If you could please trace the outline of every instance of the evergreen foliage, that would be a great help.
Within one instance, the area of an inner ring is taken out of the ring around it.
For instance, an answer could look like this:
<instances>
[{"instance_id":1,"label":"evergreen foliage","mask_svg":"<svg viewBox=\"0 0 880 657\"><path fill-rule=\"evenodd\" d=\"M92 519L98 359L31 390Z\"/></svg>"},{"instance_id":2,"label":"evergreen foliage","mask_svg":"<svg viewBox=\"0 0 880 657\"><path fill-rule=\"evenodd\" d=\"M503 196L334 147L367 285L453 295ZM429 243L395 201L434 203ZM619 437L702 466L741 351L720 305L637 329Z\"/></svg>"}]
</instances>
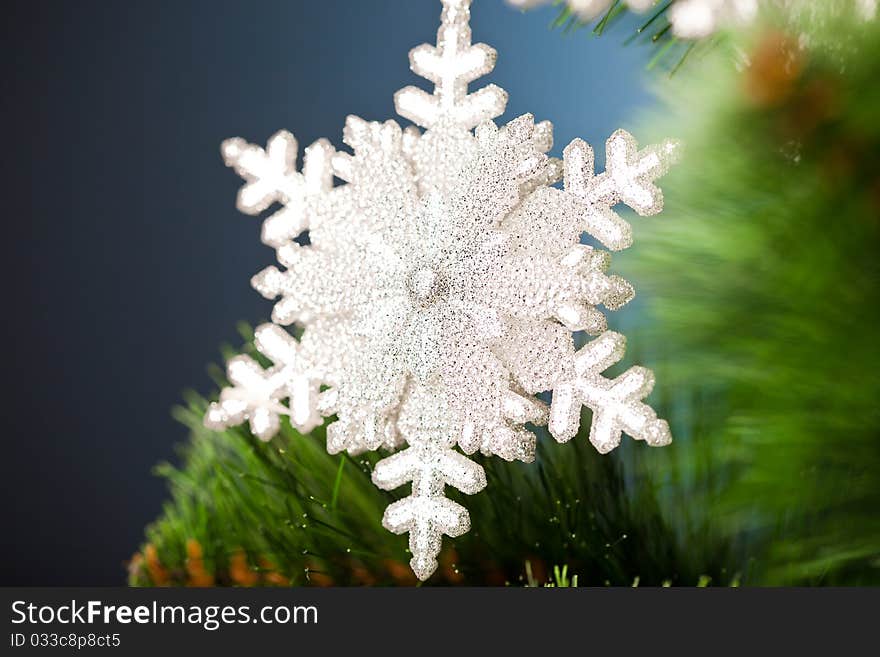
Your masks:
<instances>
[{"instance_id":1,"label":"evergreen foliage","mask_svg":"<svg viewBox=\"0 0 880 657\"><path fill-rule=\"evenodd\" d=\"M649 124L648 131L676 135L687 144L686 158L665 180L666 213L662 221L640 224L635 252L617 263L624 275L638 282L650 307L638 340L656 351L646 358L667 390L676 392L666 411L678 441L675 454L651 454L653 477L664 476L667 460L685 454L708 496L692 500L724 535L746 545L746 553L757 558L752 579L763 584L880 584L880 351L876 343L880 313L880 99L880 32L876 22L858 22L846 17L800 23L781 13L774 24L759 26L739 44L749 63L739 69L723 56L694 61L663 89L672 113Z\"/></svg>"}]
</instances>

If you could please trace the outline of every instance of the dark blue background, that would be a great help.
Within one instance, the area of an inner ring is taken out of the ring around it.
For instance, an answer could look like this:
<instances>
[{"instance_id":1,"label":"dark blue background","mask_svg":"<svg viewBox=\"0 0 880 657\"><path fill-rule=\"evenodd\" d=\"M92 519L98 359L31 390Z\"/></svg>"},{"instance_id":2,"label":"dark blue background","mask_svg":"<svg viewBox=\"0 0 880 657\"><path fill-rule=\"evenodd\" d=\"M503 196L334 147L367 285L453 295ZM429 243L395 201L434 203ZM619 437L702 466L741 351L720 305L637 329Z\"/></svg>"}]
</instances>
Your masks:
<instances>
[{"instance_id":1,"label":"dark blue background","mask_svg":"<svg viewBox=\"0 0 880 657\"><path fill-rule=\"evenodd\" d=\"M290 128L304 145L323 135L338 145L346 113L382 120L393 116L392 92L410 83L427 84L408 71L407 50L422 42L434 40L440 8L435 0L398 0L138 2L4 2L2 78L3 327L4 422L0 477L4 503L0 584L118 584L125 581L124 562L141 542L143 526L158 513L166 491L149 472L154 462L173 457L173 445L186 437L168 413L186 387L212 392L205 365L217 360L220 343L237 341L235 322L267 317L271 305L249 288L249 277L272 260L272 253L259 242L259 221L236 212L233 199L240 180L220 162L217 146L224 137L239 135L260 143L280 127ZM505 120L527 111L556 124L557 150L577 135L597 145L649 101L642 79L646 51L621 45L623 30L596 40L583 31L567 37L548 29L553 9L521 14L497 0L479 0L473 10L474 39L496 46L501 56L491 80L512 93Z\"/></svg>"}]
</instances>

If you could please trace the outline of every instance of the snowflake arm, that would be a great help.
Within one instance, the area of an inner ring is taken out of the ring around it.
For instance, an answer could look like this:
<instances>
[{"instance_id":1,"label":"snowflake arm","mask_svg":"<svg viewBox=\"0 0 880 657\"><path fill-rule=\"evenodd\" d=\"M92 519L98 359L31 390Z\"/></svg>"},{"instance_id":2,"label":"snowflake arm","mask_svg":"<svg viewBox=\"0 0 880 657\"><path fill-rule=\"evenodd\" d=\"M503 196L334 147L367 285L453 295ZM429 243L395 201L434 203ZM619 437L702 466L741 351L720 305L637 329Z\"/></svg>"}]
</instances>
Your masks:
<instances>
[{"instance_id":1,"label":"snowflake arm","mask_svg":"<svg viewBox=\"0 0 880 657\"><path fill-rule=\"evenodd\" d=\"M284 330L273 324L263 324L255 330L255 344L259 352L273 362L273 366L265 370L251 356L241 355L231 358L227 365L227 375L233 386L222 389L219 402L211 403L205 417L205 426L217 430L248 421L253 434L263 441L268 441L276 434L280 426L279 415L289 415L293 425L301 431L309 431L322 421L316 410L317 387L302 370L298 343ZM289 399L289 407L282 403L283 399Z\"/></svg>"},{"instance_id":2,"label":"snowflake arm","mask_svg":"<svg viewBox=\"0 0 880 657\"><path fill-rule=\"evenodd\" d=\"M309 200L329 191L332 187L332 159L335 151L326 139L320 139L305 149L302 172L296 172L297 141L291 133L281 130L270 138L265 149L239 138L226 139L220 148L225 162L247 181L238 192L237 208L246 214L257 215L277 201L285 206L263 222L262 240L265 244L279 248L309 228L307 205Z\"/></svg>"},{"instance_id":3,"label":"snowflake arm","mask_svg":"<svg viewBox=\"0 0 880 657\"><path fill-rule=\"evenodd\" d=\"M238 355L227 362L227 376L233 386L222 389L219 402L212 402L206 414L204 424L210 429L219 430L249 421L251 432L261 440L268 441L276 434L279 428L279 415L286 413L286 409L279 400L284 385L274 372L264 371L257 362L247 355Z\"/></svg>"},{"instance_id":4,"label":"snowflake arm","mask_svg":"<svg viewBox=\"0 0 880 657\"><path fill-rule=\"evenodd\" d=\"M596 335L605 330L607 324L604 314L594 307L601 304L610 310L617 310L631 300L634 296L634 290L631 284L621 277L616 275L609 276L604 273L608 268L610 260L605 253L586 245L577 244L559 261L562 266L570 269L572 273L567 275L576 281L575 293L571 297L563 299L552 309L554 316L572 331L584 331L591 335ZM560 279L565 280L564 274Z\"/></svg>"},{"instance_id":5,"label":"snowflake arm","mask_svg":"<svg viewBox=\"0 0 880 657\"><path fill-rule=\"evenodd\" d=\"M450 485L467 494L475 494L486 486L485 472L482 467L450 448L430 442L414 445L377 463L371 479L380 489L391 490L412 481L412 494L392 504L386 509L383 519L383 527L397 534L409 532L409 543L412 554L411 566L418 577L423 580L428 578L436 568L443 535L456 537L470 530L470 516L464 507L445 497L443 492L446 485Z\"/></svg>"},{"instance_id":6,"label":"snowflake arm","mask_svg":"<svg viewBox=\"0 0 880 657\"><path fill-rule=\"evenodd\" d=\"M564 149L564 171L565 191L583 203L583 229L614 251L622 250L632 244L632 228L611 208L621 201L643 216L657 214L662 210L663 200L661 192L652 182L664 174L677 155L678 144L671 140L638 151L636 142L627 131L617 130L606 142L606 172L594 176L594 158L592 148L582 140L576 138Z\"/></svg>"},{"instance_id":7,"label":"snowflake arm","mask_svg":"<svg viewBox=\"0 0 880 657\"><path fill-rule=\"evenodd\" d=\"M307 432L321 423L322 419L316 411L318 386L311 378L311 373L300 343L282 328L273 324L262 324L255 331L254 343L258 351L274 363L278 367L285 386L284 391L288 400L288 413L292 425L300 431Z\"/></svg>"},{"instance_id":8,"label":"snowflake arm","mask_svg":"<svg viewBox=\"0 0 880 657\"><path fill-rule=\"evenodd\" d=\"M469 83L490 72L494 68L497 52L485 44L471 44L471 31L469 26L470 0L443 0L443 9L436 47L424 43L410 51L410 64L412 71L436 84L432 95L412 85L395 93L396 112L420 126L432 128L445 118L470 130L482 122L500 115L505 110L507 93L495 85L488 85L468 95L467 87Z\"/></svg>"},{"instance_id":9,"label":"snowflake arm","mask_svg":"<svg viewBox=\"0 0 880 657\"><path fill-rule=\"evenodd\" d=\"M645 368L634 366L613 380L602 377L602 372L623 358L626 338L618 333L607 331L581 349L575 356L573 377L558 383L554 388L548 429L558 442L566 442L576 435L579 427L581 404L589 407L593 412L590 441L600 453L607 453L619 444L622 431L653 446L662 446L672 442L668 424L663 420L658 420L653 410L640 401L650 393L654 382L653 374Z\"/></svg>"}]
</instances>

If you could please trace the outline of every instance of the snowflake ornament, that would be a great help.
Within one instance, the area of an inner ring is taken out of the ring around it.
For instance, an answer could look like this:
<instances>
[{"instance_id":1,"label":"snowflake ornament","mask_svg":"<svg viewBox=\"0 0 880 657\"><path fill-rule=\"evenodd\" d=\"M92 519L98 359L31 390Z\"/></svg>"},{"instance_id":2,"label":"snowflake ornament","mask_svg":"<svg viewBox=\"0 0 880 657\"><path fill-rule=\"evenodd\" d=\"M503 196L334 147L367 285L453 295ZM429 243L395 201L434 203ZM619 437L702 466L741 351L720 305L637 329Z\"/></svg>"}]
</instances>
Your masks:
<instances>
[{"instance_id":1,"label":"snowflake ornament","mask_svg":"<svg viewBox=\"0 0 880 657\"><path fill-rule=\"evenodd\" d=\"M591 148L579 139L566 146L562 161L546 156L552 144L552 125L525 114L500 127L491 120L504 112L508 94L493 84L469 93L468 84L493 70L496 53L489 46L471 43L468 0L444 0L437 46L421 45L410 52L411 70L434 83L433 94L411 86L395 95L396 111L420 127L348 117L342 139L352 152L336 151L325 139L306 147L301 171L296 170L297 142L289 132L277 132L263 148L232 138L221 146L226 163L247 181L238 195L238 208L251 215L281 205L263 224L262 241L275 248L281 268L270 266L252 278L253 287L275 303L271 323L257 328L256 347L273 365L265 370L246 355L229 361L229 386L208 410L204 423L215 430L247 421L258 439L272 439L284 414L299 431L308 431L333 414L339 418L327 426L327 451L355 454L379 448L396 452L377 463L371 478L387 491L411 483L411 494L387 507L382 524L395 533L408 532L414 573L424 581L435 569L443 535L458 536L470 528L468 510L444 496L446 485L472 495L487 486L483 467L466 456L477 452L525 462L534 460L535 434L524 425L546 425L560 443L577 435L582 405L593 410L590 440L603 454L616 447L623 431L654 446L671 442L668 426L642 401L654 385L650 371L635 366L613 380L601 373L624 356L624 337L608 330L599 305L614 311L634 296L631 284L607 272L609 252L580 242L585 233L612 252L632 244L631 226L612 209L620 202L647 216L661 211L662 195L652 182L663 174L676 148L672 141L640 150L631 136L620 130L607 141L607 171L595 175ZM572 333L580 330L598 337L576 352ZM293 324L303 328L298 341L280 326ZM535 395L552 390L550 405Z\"/></svg>"}]
</instances>

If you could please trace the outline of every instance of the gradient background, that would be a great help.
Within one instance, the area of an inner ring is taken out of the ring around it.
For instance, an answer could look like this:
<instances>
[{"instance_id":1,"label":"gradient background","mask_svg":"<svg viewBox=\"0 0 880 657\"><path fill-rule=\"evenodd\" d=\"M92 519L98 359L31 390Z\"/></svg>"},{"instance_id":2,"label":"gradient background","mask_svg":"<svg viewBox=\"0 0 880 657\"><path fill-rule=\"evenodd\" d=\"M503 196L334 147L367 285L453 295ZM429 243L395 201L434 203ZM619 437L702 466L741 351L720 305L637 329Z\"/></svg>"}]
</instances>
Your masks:
<instances>
[{"instance_id":1,"label":"gradient background","mask_svg":"<svg viewBox=\"0 0 880 657\"><path fill-rule=\"evenodd\" d=\"M434 42L441 5L434 0L383 0L139 2L39 0L5 3L2 40L3 216L3 431L0 479L3 495L1 585L123 584L124 563L141 542L143 526L157 515L165 495L163 483L151 475L152 464L171 457L187 434L168 415L185 388L212 393L205 365L216 360L221 342L238 343L235 322L264 320L272 306L249 288L249 276L273 261L273 253L259 242L259 220L236 212L233 202L240 180L221 163L217 148L222 138L239 135L259 144L279 128L290 128L303 146L323 135L339 146L344 119L349 112L374 121L393 117L392 92L408 84L429 85L409 72L406 52L421 42ZM497 69L489 78L512 94L504 121L527 111L556 124L556 151L577 135L600 147L606 137L652 101L645 88L645 50L622 46L625 28L595 40L585 31L567 36L548 28L554 9L521 14L498 0L477 0L472 12L473 39L491 44L500 52Z\"/></svg>"}]
</instances>

